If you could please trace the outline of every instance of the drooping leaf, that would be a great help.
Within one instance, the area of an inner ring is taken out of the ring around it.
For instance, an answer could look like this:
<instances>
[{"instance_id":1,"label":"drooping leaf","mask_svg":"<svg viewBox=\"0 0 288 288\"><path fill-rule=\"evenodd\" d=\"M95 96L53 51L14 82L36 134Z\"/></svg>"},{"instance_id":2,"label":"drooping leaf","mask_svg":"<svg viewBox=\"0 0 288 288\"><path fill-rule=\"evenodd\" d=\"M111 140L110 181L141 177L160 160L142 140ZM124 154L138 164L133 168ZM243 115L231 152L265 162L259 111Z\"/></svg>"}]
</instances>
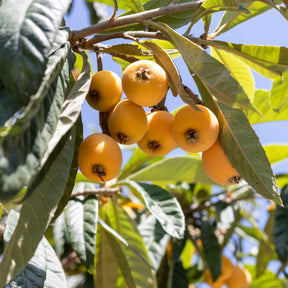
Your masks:
<instances>
[{"instance_id":1,"label":"drooping leaf","mask_svg":"<svg viewBox=\"0 0 288 288\"><path fill-rule=\"evenodd\" d=\"M0 32L1 36L0 43L0 54L6 56L0 58L0 72L1 86L0 91L1 97L5 104L6 110L0 108L1 114L0 126L6 120L28 103L32 95L36 94L42 82L48 59L48 55L51 49L64 15L69 7L71 0L59 1L32 0L20 1L9 0L4 2L0 11Z\"/></svg>"},{"instance_id":2,"label":"drooping leaf","mask_svg":"<svg viewBox=\"0 0 288 288\"><path fill-rule=\"evenodd\" d=\"M127 180L119 183L122 185L126 185L137 191L143 198L147 207L151 213L155 216L162 226L163 228L168 234L177 239L181 239L184 237L185 225L185 220L183 212L179 203L175 197L168 191L164 189L159 186L153 184L137 183L133 181Z\"/></svg>"},{"instance_id":3,"label":"drooping leaf","mask_svg":"<svg viewBox=\"0 0 288 288\"><path fill-rule=\"evenodd\" d=\"M138 225L138 229L142 237L146 247L148 251L149 257L151 260L153 266L157 271L160 266L162 259L166 252L166 247L170 238L154 215L150 214L152 215L146 216L142 216Z\"/></svg>"},{"instance_id":4,"label":"drooping leaf","mask_svg":"<svg viewBox=\"0 0 288 288\"><path fill-rule=\"evenodd\" d=\"M281 111L284 106L288 103L288 77L288 70L283 73L282 77L278 79L273 81L273 85L271 90L270 93L270 98L271 108L277 112Z\"/></svg>"},{"instance_id":5,"label":"drooping leaf","mask_svg":"<svg viewBox=\"0 0 288 288\"><path fill-rule=\"evenodd\" d=\"M287 224L288 214L288 187L287 185L282 189L281 194L281 196L283 203L285 207L283 207L277 206L275 214L275 219L273 235L273 239L279 259L284 263L288 260L288 247L287 243L288 239L288 228L286 224Z\"/></svg>"},{"instance_id":6,"label":"drooping leaf","mask_svg":"<svg viewBox=\"0 0 288 288\"><path fill-rule=\"evenodd\" d=\"M34 288L47 287L51 287L55 286L60 287L67 287L66 279L64 271L60 262L53 249L49 243L46 238L43 237L38 246L33 256L26 267L10 283L10 287L29 287ZM9 215L6 223L8 231L4 233L4 240L6 243L9 242L18 221L19 215L17 212L12 211Z\"/></svg>"},{"instance_id":7,"label":"drooping leaf","mask_svg":"<svg viewBox=\"0 0 288 288\"><path fill-rule=\"evenodd\" d=\"M255 85L253 76L248 66L242 61L231 54L219 49L211 47L211 55L226 66L226 68L230 70L231 74L242 86L246 94L247 94L251 101L252 101L255 93Z\"/></svg>"},{"instance_id":8,"label":"drooping leaf","mask_svg":"<svg viewBox=\"0 0 288 288\"><path fill-rule=\"evenodd\" d=\"M150 262L144 242L137 228L135 221L128 216L121 206L117 203L113 201L113 203L110 203L107 213L108 218L110 224L112 228L125 238L125 239L146 261L148 263ZM155 287L156 283L156 279L150 266L146 265L146 263L140 259L134 251L130 250L128 246L123 246L123 252L126 258L131 271L131 274L134 280L136 287Z\"/></svg>"},{"instance_id":9,"label":"drooping leaf","mask_svg":"<svg viewBox=\"0 0 288 288\"><path fill-rule=\"evenodd\" d=\"M227 11L223 16L221 20L221 21L216 29L212 34L217 33L222 33L226 32L236 26L252 18L265 12L270 9L272 9L266 3L258 1L250 1L246 2L242 2L242 6L243 5L248 9L250 13L243 13L243 11L234 12L230 11Z\"/></svg>"},{"instance_id":10,"label":"drooping leaf","mask_svg":"<svg viewBox=\"0 0 288 288\"><path fill-rule=\"evenodd\" d=\"M247 95L241 86L231 75L228 69L221 63L211 56L197 45L190 41L173 30L169 26L159 23L157 23L156 27L169 37L175 47L180 51L189 71L197 76L220 102L230 106L236 105L247 109L249 108L254 110Z\"/></svg>"},{"instance_id":11,"label":"drooping leaf","mask_svg":"<svg viewBox=\"0 0 288 288\"><path fill-rule=\"evenodd\" d=\"M269 91L265 90L256 90L253 102L254 106L257 107L258 111L262 114L261 115L257 113L250 111L248 113L248 117L250 124L254 124L267 122L274 121L288 120L288 103L279 111L274 111L271 107L269 103Z\"/></svg>"},{"instance_id":12,"label":"drooping leaf","mask_svg":"<svg viewBox=\"0 0 288 288\"><path fill-rule=\"evenodd\" d=\"M205 103L214 113L218 119L220 126L219 140L232 165L238 172L244 180L256 190L256 192L268 199L271 199L280 204L281 200L279 195L275 177L272 170L264 150L255 132L250 125L246 116L242 110L231 108L221 103L217 104L213 98L202 85L199 79L194 78L197 84Z\"/></svg>"},{"instance_id":13,"label":"drooping leaf","mask_svg":"<svg viewBox=\"0 0 288 288\"><path fill-rule=\"evenodd\" d=\"M199 155L195 154L196 155L178 156L164 159L156 162L144 168L139 170L127 177L129 179L135 181L143 181L166 182L174 182L181 181L190 183L193 182L200 182L206 184L213 184L212 180L207 176L203 168L201 159Z\"/></svg>"},{"instance_id":14,"label":"drooping leaf","mask_svg":"<svg viewBox=\"0 0 288 288\"><path fill-rule=\"evenodd\" d=\"M58 203L62 196L66 187L72 162L73 161L75 137L75 129L73 128L58 145L55 150L58 155L50 166L44 177L30 197L23 202L21 209L18 223L14 232L4 252L2 260L0 263L0 287L4 287L8 283L25 267L33 255L41 239L57 208ZM19 239L23 239L20 244Z\"/></svg>"},{"instance_id":15,"label":"drooping leaf","mask_svg":"<svg viewBox=\"0 0 288 288\"><path fill-rule=\"evenodd\" d=\"M214 281L217 279L221 272L221 248L217 238L215 234L215 229L209 222L204 220L203 222L202 220L201 231L201 239L203 247L203 251L209 268L211 272L212 277Z\"/></svg>"},{"instance_id":16,"label":"drooping leaf","mask_svg":"<svg viewBox=\"0 0 288 288\"><path fill-rule=\"evenodd\" d=\"M71 199L68 203L64 212L66 228L67 232L68 240L79 258L84 265L90 273L93 273L94 267L95 247L97 226L98 208L98 202L95 197L91 196L91 197ZM75 186L76 192L79 189L86 189L92 186L94 184L84 183L79 183Z\"/></svg>"}]
</instances>

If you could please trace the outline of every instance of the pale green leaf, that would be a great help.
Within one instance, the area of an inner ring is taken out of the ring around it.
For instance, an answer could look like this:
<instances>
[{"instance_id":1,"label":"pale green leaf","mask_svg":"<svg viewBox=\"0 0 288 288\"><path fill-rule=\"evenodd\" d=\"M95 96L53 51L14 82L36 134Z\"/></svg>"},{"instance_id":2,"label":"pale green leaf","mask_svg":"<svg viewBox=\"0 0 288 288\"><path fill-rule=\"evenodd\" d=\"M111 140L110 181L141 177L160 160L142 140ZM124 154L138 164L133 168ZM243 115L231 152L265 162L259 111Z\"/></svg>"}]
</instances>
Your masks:
<instances>
[{"instance_id":1,"label":"pale green leaf","mask_svg":"<svg viewBox=\"0 0 288 288\"><path fill-rule=\"evenodd\" d=\"M276 145L268 145L264 146L264 149L270 163L273 164L286 159L288 158L288 145L280 145L274 144Z\"/></svg>"},{"instance_id":2,"label":"pale green leaf","mask_svg":"<svg viewBox=\"0 0 288 288\"><path fill-rule=\"evenodd\" d=\"M231 54L219 49L211 47L211 55L217 59L219 61L224 64L226 68L230 71L232 76L242 85L243 89L250 99L252 102L255 92L255 87L254 78L248 66L242 61Z\"/></svg>"},{"instance_id":3,"label":"pale green leaf","mask_svg":"<svg viewBox=\"0 0 288 288\"><path fill-rule=\"evenodd\" d=\"M138 0L120 0L122 1L117 1L118 7L119 9L127 11L132 10L135 12L139 12L144 11L143 4L141 3L144 3L148 1L149 0L144 1ZM97 2L109 5L110 6L114 6L115 4L113 0L88 0L91 2Z\"/></svg>"},{"instance_id":4,"label":"pale green leaf","mask_svg":"<svg viewBox=\"0 0 288 288\"><path fill-rule=\"evenodd\" d=\"M213 182L208 177L205 172L203 168L201 159L199 155L195 154L196 155L176 156L169 158L165 158L150 165L134 173L127 177L128 179L136 181L168 182L170 183L179 181L191 183L192 182L200 182L206 184L212 184Z\"/></svg>"},{"instance_id":5,"label":"pale green leaf","mask_svg":"<svg viewBox=\"0 0 288 288\"><path fill-rule=\"evenodd\" d=\"M271 90L270 93L270 98L271 108L277 112L280 112L285 106L288 102L288 70L283 73L282 77L278 79L273 81L273 85Z\"/></svg>"}]
</instances>

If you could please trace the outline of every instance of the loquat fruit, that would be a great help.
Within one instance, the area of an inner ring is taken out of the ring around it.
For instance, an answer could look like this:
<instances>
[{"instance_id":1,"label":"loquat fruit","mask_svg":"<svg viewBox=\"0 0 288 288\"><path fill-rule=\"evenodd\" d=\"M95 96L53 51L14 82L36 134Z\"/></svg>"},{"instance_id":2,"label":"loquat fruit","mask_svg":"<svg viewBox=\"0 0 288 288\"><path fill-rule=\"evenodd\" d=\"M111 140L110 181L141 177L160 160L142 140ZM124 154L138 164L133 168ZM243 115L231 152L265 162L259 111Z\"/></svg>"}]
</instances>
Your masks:
<instances>
[{"instance_id":1,"label":"loquat fruit","mask_svg":"<svg viewBox=\"0 0 288 288\"><path fill-rule=\"evenodd\" d=\"M230 259L227 257L223 255L221 257L222 264L221 267L221 272L219 276L216 281L213 281L212 275L209 269L207 268L204 273L204 281L213 288L220 288L225 285L225 281L231 277L234 266Z\"/></svg>"},{"instance_id":2,"label":"loquat fruit","mask_svg":"<svg viewBox=\"0 0 288 288\"><path fill-rule=\"evenodd\" d=\"M92 76L90 87L89 91L86 97L86 99L89 105L96 110L103 112L106 112L113 108L120 100L122 95L122 87L121 80L120 76L115 73L111 71L99 71Z\"/></svg>"},{"instance_id":3,"label":"loquat fruit","mask_svg":"<svg viewBox=\"0 0 288 288\"><path fill-rule=\"evenodd\" d=\"M174 118L172 126L172 130L173 136L178 146L183 150L187 152L197 153L202 152L210 148L214 144L217 139L219 132L219 123L217 118L213 112L208 108L202 105L196 105L202 111L197 111L190 106L186 105L179 110L176 114Z\"/></svg>"},{"instance_id":4,"label":"loquat fruit","mask_svg":"<svg viewBox=\"0 0 288 288\"><path fill-rule=\"evenodd\" d=\"M147 119L148 123L146 132L143 138L137 143L139 148L144 152L150 155L157 156L163 156L167 154L173 150L176 146L175 140L172 135L172 127L171 129L173 118L174 116L170 113L166 111L155 111L147 115Z\"/></svg>"},{"instance_id":5,"label":"loquat fruit","mask_svg":"<svg viewBox=\"0 0 288 288\"><path fill-rule=\"evenodd\" d=\"M233 267L232 276L228 278L225 282L228 288L249 288L251 284L252 280L251 274L250 273L246 268L242 268L238 266L235 266Z\"/></svg>"},{"instance_id":6,"label":"loquat fruit","mask_svg":"<svg viewBox=\"0 0 288 288\"><path fill-rule=\"evenodd\" d=\"M94 133L89 136L83 140L79 147L77 161L78 159L78 165L80 170L84 176L93 181L100 182L105 182L112 179L117 176L121 168L122 162L122 155L121 150L118 145L113 138L105 134L99 133Z\"/></svg>"},{"instance_id":7,"label":"loquat fruit","mask_svg":"<svg viewBox=\"0 0 288 288\"><path fill-rule=\"evenodd\" d=\"M124 71L122 77L122 84L123 90L127 97L136 104L140 106L148 107L153 106L157 104L163 99L167 92L168 86L168 79L166 73L162 67L156 63L152 61L146 60L139 60L128 65Z\"/></svg>"},{"instance_id":8,"label":"loquat fruit","mask_svg":"<svg viewBox=\"0 0 288 288\"><path fill-rule=\"evenodd\" d=\"M238 184L241 178L238 172L233 168L222 147L218 139L211 148L207 150L202 153L202 159L203 167L208 176L215 182L221 185L225 185L227 186L233 184Z\"/></svg>"},{"instance_id":9,"label":"loquat fruit","mask_svg":"<svg viewBox=\"0 0 288 288\"><path fill-rule=\"evenodd\" d=\"M112 110L108 118L108 129L111 136L118 142L122 144L132 144L137 142L141 140L146 132L147 126L147 120L146 113L142 107L134 103L128 99L124 99L117 103L115 107Z\"/></svg>"}]
</instances>

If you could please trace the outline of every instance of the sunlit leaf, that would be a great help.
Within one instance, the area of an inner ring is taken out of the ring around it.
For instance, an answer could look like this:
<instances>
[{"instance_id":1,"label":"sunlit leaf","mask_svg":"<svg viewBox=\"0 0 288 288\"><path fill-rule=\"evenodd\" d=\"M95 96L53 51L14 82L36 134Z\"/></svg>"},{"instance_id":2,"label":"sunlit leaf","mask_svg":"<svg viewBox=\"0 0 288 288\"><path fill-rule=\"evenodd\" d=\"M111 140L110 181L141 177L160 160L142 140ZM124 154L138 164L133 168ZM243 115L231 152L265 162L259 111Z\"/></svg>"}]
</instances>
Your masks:
<instances>
[{"instance_id":1,"label":"sunlit leaf","mask_svg":"<svg viewBox=\"0 0 288 288\"><path fill-rule=\"evenodd\" d=\"M273 85L271 90L270 93L270 98L271 108L277 112L280 112L282 109L288 102L288 76L288 71L285 71L282 76L282 77L278 79L273 81Z\"/></svg>"},{"instance_id":2,"label":"sunlit leaf","mask_svg":"<svg viewBox=\"0 0 288 288\"><path fill-rule=\"evenodd\" d=\"M286 159L288 158L288 145L278 145L274 144L276 145L270 145L264 146L264 149L270 163L273 164Z\"/></svg>"}]
</instances>

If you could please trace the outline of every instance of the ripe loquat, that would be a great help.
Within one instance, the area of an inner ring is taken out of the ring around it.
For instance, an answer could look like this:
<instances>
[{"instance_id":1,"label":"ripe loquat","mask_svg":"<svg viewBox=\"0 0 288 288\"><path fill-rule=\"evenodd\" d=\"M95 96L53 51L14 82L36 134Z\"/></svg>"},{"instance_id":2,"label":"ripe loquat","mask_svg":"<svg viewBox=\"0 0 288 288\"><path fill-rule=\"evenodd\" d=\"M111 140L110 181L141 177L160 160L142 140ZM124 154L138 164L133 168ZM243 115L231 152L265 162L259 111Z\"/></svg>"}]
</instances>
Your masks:
<instances>
[{"instance_id":1,"label":"ripe loquat","mask_svg":"<svg viewBox=\"0 0 288 288\"><path fill-rule=\"evenodd\" d=\"M218 139L211 148L207 150L202 153L202 159L203 167L208 176L215 182L221 185L225 185L238 184L241 178L237 171L233 168L222 147Z\"/></svg>"},{"instance_id":2,"label":"ripe loquat","mask_svg":"<svg viewBox=\"0 0 288 288\"><path fill-rule=\"evenodd\" d=\"M128 98L135 103L140 106L148 107L153 106L157 104L163 99L167 92L168 86L168 79L166 73L162 67L156 63L152 61L146 60L140 60L135 62L134 62L127 66L123 73L122 80L122 84L123 90L127 97Z\"/></svg>"},{"instance_id":3,"label":"ripe loquat","mask_svg":"<svg viewBox=\"0 0 288 288\"><path fill-rule=\"evenodd\" d=\"M118 145L113 138L105 134L99 133L94 133L84 139L80 145L78 153L78 164L79 168L85 177L93 181L100 182L104 182L112 179L117 176L121 168L122 162L122 155L121 150Z\"/></svg>"},{"instance_id":4,"label":"ripe loquat","mask_svg":"<svg viewBox=\"0 0 288 288\"><path fill-rule=\"evenodd\" d=\"M238 266L235 266L233 267L232 276L228 278L225 282L228 288L249 288L251 284L252 280L251 274L250 273L246 268L242 268Z\"/></svg>"},{"instance_id":5,"label":"ripe loquat","mask_svg":"<svg viewBox=\"0 0 288 288\"><path fill-rule=\"evenodd\" d=\"M137 143L139 148L146 153L150 155L157 156L163 156L167 154L173 150L176 146L175 140L172 135L172 127L171 129L173 118L174 116L170 113L166 111L155 111L147 115L147 119L148 123L146 132L143 138Z\"/></svg>"},{"instance_id":6,"label":"ripe loquat","mask_svg":"<svg viewBox=\"0 0 288 288\"><path fill-rule=\"evenodd\" d=\"M172 130L173 136L178 146L183 150L187 152L197 153L202 152L210 148L214 144L217 139L219 131L219 124L218 120L213 112L208 108L202 105L196 105L202 111L197 111L190 106L186 105L179 110L176 114L174 118L172 126Z\"/></svg>"},{"instance_id":7,"label":"ripe loquat","mask_svg":"<svg viewBox=\"0 0 288 288\"><path fill-rule=\"evenodd\" d=\"M113 108L120 100L122 95L122 89L121 78L116 73L109 71L99 71L92 76L90 87L89 91L86 97L86 99L89 105L96 110L103 112L106 112Z\"/></svg>"},{"instance_id":8,"label":"ripe loquat","mask_svg":"<svg viewBox=\"0 0 288 288\"><path fill-rule=\"evenodd\" d=\"M117 103L111 112L108 118L108 127L110 135L118 142L122 144L132 144L137 142L141 140L146 132L147 126L147 120L146 113L142 107L134 103L128 99L124 99Z\"/></svg>"},{"instance_id":9,"label":"ripe loquat","mask_svg":"<svg viewBox=\"0 0 288 288\"><path fill-rule=\"evenodd\" d=\"M212 275L209 269L206 269L204 273L204 281L213 288L220 288L225 285L225 281L231 277L234 266L233 264L228 257L227 257L223 255L221 257L222 264L221 267L221 272L219 276L216 281L213 281Z\"/></svg>"}]
</instances>

